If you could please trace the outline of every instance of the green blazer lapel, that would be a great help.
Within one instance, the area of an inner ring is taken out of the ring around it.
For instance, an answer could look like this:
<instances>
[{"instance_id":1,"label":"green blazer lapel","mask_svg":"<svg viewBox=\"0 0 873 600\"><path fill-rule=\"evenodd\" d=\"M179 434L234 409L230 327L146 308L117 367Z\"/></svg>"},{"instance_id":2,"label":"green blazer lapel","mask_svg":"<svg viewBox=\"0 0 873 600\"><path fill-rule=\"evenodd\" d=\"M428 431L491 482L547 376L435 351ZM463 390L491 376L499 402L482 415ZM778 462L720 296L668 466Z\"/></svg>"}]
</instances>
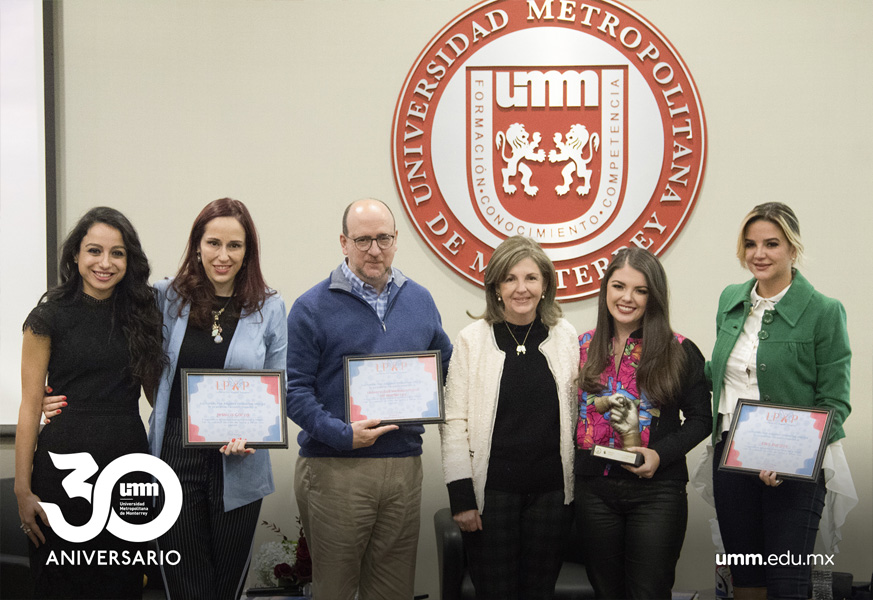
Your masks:
<instances>
[{"instance_id":1,"label":"green blazer lapel","mask_svg":"<svg viewBox=\"0 0 873 600\"><path fill-rule=\"evenodd\" d=\"M795 271L793 281L791 287L785 295L776 305L774 310L793 328L807 307L814 293L814 287L803 277L799 271Z\"/></svg>"},{"instance_id":2,"label":"green blazer lapel","mask_svg":"<svg viewBox=\"0 0 873 600\"><path fill-rule=\"evenodd\" d=\"M750 294L756 280L753 279L741 285L737 285L733 290L731 294L726 296L721 307L721 312L725 315L729 314L732 311L739 305L750 303Z\"/></svg>"}]
</instances>

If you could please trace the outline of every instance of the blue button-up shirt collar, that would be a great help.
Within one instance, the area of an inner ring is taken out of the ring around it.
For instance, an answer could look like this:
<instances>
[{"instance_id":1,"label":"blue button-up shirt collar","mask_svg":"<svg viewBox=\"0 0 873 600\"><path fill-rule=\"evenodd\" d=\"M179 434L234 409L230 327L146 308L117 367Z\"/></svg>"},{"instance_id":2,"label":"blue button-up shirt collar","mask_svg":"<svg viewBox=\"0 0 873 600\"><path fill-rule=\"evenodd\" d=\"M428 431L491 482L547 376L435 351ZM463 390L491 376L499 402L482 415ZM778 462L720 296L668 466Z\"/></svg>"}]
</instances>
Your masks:
<instances>
[{"instance_id":1,"label":"blue button-up shirt collar","mask_svg":"<svg viewBox=\"0 0 873 600\"><path fill-rule=\"evenodd\" d=\"M341 269L351 286L353 292L367 302L376 312L380 320L384 320L385 315L392 290L394 286L394 277L393 272L390 273L388 281L383 289L381 294L371 285L365 282L352 272L345 260L341 265Z\"/></svg>"}]
</instances>

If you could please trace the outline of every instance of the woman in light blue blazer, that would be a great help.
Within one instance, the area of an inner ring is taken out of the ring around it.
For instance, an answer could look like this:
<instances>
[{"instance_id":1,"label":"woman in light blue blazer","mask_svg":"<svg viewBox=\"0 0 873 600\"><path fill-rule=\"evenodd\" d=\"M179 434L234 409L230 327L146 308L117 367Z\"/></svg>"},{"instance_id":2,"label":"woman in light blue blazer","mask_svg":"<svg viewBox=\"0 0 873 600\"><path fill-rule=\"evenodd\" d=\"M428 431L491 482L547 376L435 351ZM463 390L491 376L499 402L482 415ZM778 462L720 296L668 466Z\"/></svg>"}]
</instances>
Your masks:
<instances>
[{"instance_id":1,"label":"woman in light blue blazer","mask_svg":"<svg viewBox=\"0 0 873 600\"><path fill-rule=\"evenodd\" d=\"M181 410L181 368L284 369L286 364L287 332L285 306L279 295L266 286L260 269L257 231L244 203L224 197L207 205L194 221L182 266L174 279L161 281L155 287L164 325L164 349L169 361L161 376L150 421L149 441L151 453L168 463L178 475L183 488L183 506L177 523L157 541L162 551L178 550L181 561L176 566L162 566L169 599L237 599L240 594L251 557L251 547L262 498L274 491L269 451L246 448L246 439L236 438L220 449L185 448L182 443L186 429Z\"/></svg>"}]
</instances>

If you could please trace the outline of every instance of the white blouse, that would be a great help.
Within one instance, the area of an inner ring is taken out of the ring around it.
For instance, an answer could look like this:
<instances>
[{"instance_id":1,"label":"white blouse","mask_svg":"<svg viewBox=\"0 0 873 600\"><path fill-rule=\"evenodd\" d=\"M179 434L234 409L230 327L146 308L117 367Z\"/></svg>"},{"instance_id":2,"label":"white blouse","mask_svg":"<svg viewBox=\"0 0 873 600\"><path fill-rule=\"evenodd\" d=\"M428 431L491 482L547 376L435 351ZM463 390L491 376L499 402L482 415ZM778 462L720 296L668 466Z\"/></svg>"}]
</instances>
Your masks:
<instances>
[{"instance_id":1,"label":"white blouse","mask_svg":"<svg viewBox=\"0 0 873 600\"><path fill-rule=\"evenodd\" d=\"M757 382L757 371L756 358L759 341L758 334L761 329L764 312L773 309L789 290L790 284L776 295L770 298L762 298L757 294L757 282L750 293L752 305L749 314L745 320L743 329L727 361L719 409L722 432L727 431L730 427L734 411L739 400L760 400L760 395Z\"/></svg>"}]
</instances>

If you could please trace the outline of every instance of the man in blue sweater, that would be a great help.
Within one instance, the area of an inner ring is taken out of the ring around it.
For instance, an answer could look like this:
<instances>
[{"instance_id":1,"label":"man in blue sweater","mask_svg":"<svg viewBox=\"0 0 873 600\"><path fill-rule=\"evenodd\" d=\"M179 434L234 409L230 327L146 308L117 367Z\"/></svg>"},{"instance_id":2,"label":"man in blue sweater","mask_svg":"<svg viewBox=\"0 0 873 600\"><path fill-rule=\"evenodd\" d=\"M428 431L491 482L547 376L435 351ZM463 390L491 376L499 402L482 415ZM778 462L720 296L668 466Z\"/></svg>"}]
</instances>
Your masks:
<instances>
[{"instance_id":1,"label":"man in blue sweater","mask_svg":"<svg viewBox=\"0 0 873 600\"><path fill-rule=\"evenodd\" d=\"M422 425L381 425L377 419L346 424L343 356L440 350L445 374L452 349L431 294L391 265L398 246L395 220L388 206L378 200L368 199L351 203L344 213L340 241L346 260L326 279L299 297L288 314L287 414L302 430L297 438L300 448L295 474L295 495L313 561L313 591L316 599L353 600L357 591L361 600L380 599L408 600L414 596L415 560L420 526Z\"/></svg>"}]
</instances>

